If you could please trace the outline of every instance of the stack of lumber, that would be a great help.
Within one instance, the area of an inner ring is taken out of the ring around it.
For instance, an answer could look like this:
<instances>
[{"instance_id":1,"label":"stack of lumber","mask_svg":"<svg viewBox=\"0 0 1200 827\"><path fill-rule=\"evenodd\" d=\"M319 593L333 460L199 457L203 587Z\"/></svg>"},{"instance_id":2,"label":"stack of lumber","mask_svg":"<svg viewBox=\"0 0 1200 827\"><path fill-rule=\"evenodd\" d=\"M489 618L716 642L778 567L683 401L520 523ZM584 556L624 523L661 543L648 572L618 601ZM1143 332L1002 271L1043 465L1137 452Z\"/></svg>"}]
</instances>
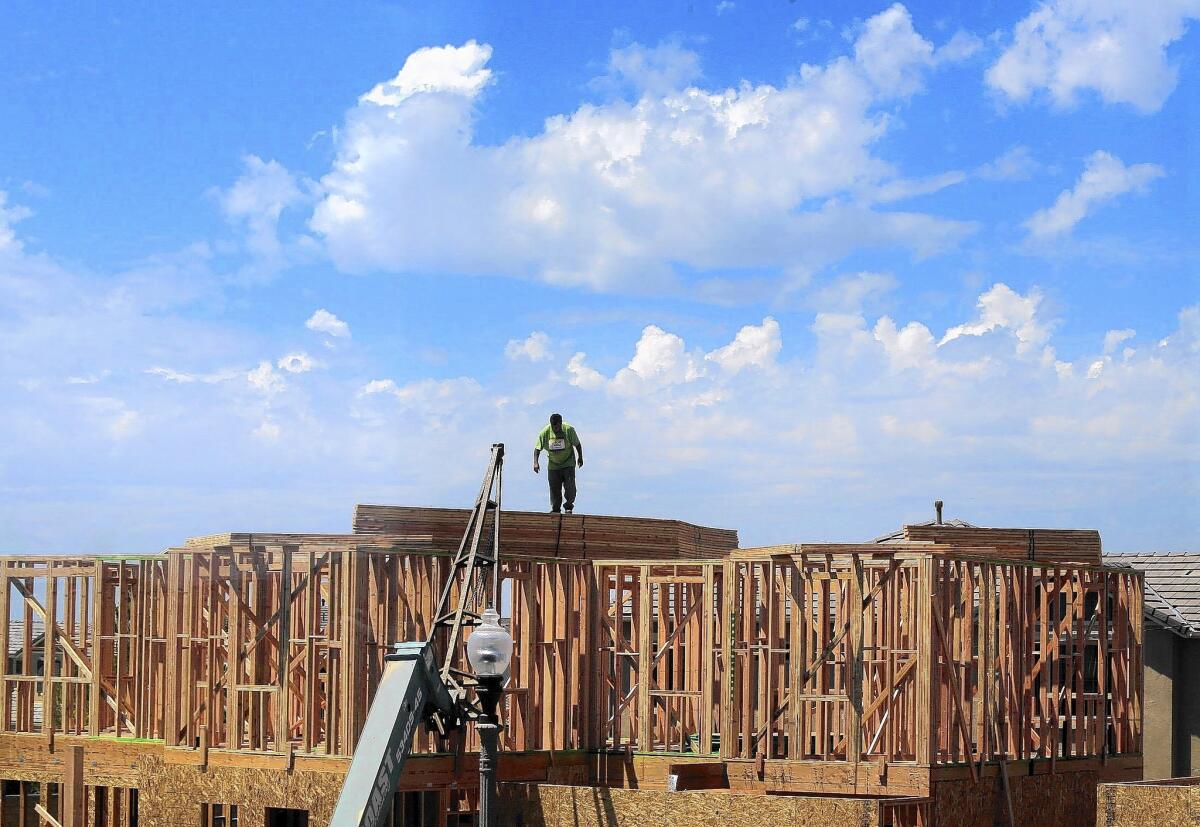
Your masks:
<instances>
[{"instance_id":1,"label":"stack of lumber","mask_svg":"<svg viewBox=\"0 0 1200 827\"><path fill-rule=\"evenodd\" d=\"M726 557L738 544L737 531L698 526L674 520L592 515L565 515L505 510L501 517L501 554L506 557L626 560L714 559ZM357 505L354 514L353 531L358 535L426 535L431 537L434 551L456 551L467 523L470 510L372 505Z\"/></svg>"},{"instance_id":2,"label":"stack of lumber","mask_svg":"<svg viewBox=\"0 0 1200 827\"><path fill-rule=\"evenodd\" d=\"M244 548L249 546L271 548L286 546L299 546L309 551L390 550L428 550L432 548L432 537L428 535L394 536L379 536L365 537L353 534L328 534L225 532L188 538L182 549L169 549L168 553L176 553L226 547Z\"/></svg>"},{"instance_id":3,"label":"stack of lumber","mask_svg":"<svg viewBox=\"0 0 1200 827\"><path fill-rule=\"evenodd\" d=\"M1099 533L1094 530L1043 529L970 527L939 524L904 525L903 536L905 542L924 543L953 547L957 551L974 555L983 554L997 558L1030 560L1050 564L1074 564L1101 565L1101 542Z\"/></svg>"},{"instance_id":4,"label":"stack of lumber","mask_svg":"<svg viewBox=\"0 0 1200 827\"><path fill-rule=\"evenodd\" d=\"M879 543L803 543L741 548L730 555L731 559L746 560L762 560L781 557L797 558L807 556L815 559L828 556L853 555L887 558L899 553L944 553L948 551L947 546L938 546L932 543L919 543L898 542L885 544Z\"/></svg>"}]
</instances>

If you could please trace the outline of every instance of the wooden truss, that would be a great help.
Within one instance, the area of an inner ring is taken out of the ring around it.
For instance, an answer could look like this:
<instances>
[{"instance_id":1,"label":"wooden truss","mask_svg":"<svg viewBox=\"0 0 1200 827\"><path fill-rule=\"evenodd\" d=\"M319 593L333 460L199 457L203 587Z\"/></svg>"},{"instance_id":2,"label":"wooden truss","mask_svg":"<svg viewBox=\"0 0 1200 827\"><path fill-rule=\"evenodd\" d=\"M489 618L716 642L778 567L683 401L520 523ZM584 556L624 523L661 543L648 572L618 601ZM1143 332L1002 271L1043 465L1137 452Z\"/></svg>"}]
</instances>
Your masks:
<instances>
[{"instance_id":1,"label":"wooden truss","mask_svg":"<svg viewBox=\"0 0 1200 827\"><path fill-rule=\"evenodd\" d=\"M1135 571L877 552L844 554L802 554L677 566L607 563L594 566L600 607L593 617L602 697L594 705L588 743L594 748L707 755L729 759L914 762L925 766L1032 758L1075 758L1140 752L1141 582Z\"/></svg>"},{"instance_id":2,"label":"wooden truss","mask_svg":"<svg viewBox=\"0 0 1200 827\"><path fill-rule=\"evenodd\" d=\"M1033 559L991 558L959 548L934 553L920 544L780 547L682 559L606 557L599 528L587 538L588 555L566 559L506 548L501 558L500 605L516 643L505 707L505 750L677 756L732 766L761 780L772 762L825 768L820 792L855 791L861 772L900 777L916 768L949 766L978 777L994 762L1134 757L1141 751L1141 576L1132 570ZM169 753L219 750L254 755L317 758L351 755L390 647L398 641L428 639L454 558L429 535L223 535L198 539L154 558L0 558L0 638L11 642L1 680L0 728L4 733L157 739ZM472 735L419 733L414 752L472 750ZM638 543L613 544L625 554Z\"/></svg>"},{"instance_id":3,"label":"wooden truss","mask_svg":"<svg viewBox=\"0 0 1200 827\"><path fill-rule=\"evenodd\" d=\"M162 738L162 710L165 690L164 623L166 615L162 559L28 558L0 559L0 640L10 641L10 654L0 681L0 731L53 733ZM12 630L20 630L14 642Z\"/></svg>"}]
</instances>

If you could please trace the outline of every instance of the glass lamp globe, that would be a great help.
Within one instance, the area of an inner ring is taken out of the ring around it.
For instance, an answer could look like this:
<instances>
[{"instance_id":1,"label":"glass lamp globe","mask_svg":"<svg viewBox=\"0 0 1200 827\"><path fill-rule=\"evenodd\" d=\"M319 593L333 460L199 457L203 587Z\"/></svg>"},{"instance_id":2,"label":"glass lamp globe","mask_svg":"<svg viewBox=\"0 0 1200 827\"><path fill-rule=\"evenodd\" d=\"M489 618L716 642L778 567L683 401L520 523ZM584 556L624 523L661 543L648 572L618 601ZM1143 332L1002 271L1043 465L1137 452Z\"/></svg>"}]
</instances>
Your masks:
<instances>
[{"instance_id":1,"label":"glass lamp globe","mask_svg":"<svg viewBox=\"0 0 1200 827\"><path fill-rule=\"evenodd\" d=\"M513 638L499 623L500 617L493 607L484 611L480 625L473 630L466 643L468 659L476 677L499 677L505 675L512 657L513 645Z\"/></svg>"}]
</instances>

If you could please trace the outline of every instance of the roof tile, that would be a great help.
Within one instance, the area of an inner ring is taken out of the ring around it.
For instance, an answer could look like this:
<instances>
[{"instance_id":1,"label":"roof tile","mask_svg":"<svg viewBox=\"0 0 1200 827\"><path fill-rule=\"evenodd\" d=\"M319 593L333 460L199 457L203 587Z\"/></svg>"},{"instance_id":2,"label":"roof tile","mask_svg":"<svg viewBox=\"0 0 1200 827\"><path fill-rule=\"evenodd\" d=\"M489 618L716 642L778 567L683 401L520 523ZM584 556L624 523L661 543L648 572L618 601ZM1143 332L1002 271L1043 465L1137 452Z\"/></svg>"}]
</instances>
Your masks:
<instances>
[{"instance_id":1,"label":"roof tile","mask_svg":"<svg viewBox=\"0 0 1200 827\"><path fill-rule=\"evenodd\" d=\"M1200 637L1200 552L1167 552L1163 553L1139 552L1135 553L1107 553L1103 555L1105 564L1128 566L1145 572L1145 613L1148 618L1185 637Z\"/></svg>"}]
</instances>

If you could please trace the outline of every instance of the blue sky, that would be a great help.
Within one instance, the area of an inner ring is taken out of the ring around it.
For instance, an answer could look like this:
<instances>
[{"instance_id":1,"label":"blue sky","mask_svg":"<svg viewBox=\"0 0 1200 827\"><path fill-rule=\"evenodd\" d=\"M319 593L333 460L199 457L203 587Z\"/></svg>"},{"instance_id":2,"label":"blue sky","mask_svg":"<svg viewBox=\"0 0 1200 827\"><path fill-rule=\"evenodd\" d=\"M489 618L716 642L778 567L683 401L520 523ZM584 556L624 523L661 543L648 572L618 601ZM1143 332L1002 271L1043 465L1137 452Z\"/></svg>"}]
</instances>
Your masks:
<instances>
[{"instance_id":1,"label":"blue sky","mask_svg":"<svg viewBox=\"0 0 1200 827\"><path fill-rule=\"evenodd\" d=\"M588 449L579 505L584 511L670 516L740 529L745 543L865 539L929 514L934 497L973 523L1099 527L1108 549L1184 549L1200 544L1200 287L1197 272L1198 3L1057 3L850 3L507 4L501 13L488 4L239 5L70 10L17 2L0 10L0 427L0 551L152 551L213 530L345 531L353 503L467 504L493 440L509 444L508 505L544 508L544 480L528 470L528 444L551 409L576 424Z\"/></svg>"}]
</instances>

